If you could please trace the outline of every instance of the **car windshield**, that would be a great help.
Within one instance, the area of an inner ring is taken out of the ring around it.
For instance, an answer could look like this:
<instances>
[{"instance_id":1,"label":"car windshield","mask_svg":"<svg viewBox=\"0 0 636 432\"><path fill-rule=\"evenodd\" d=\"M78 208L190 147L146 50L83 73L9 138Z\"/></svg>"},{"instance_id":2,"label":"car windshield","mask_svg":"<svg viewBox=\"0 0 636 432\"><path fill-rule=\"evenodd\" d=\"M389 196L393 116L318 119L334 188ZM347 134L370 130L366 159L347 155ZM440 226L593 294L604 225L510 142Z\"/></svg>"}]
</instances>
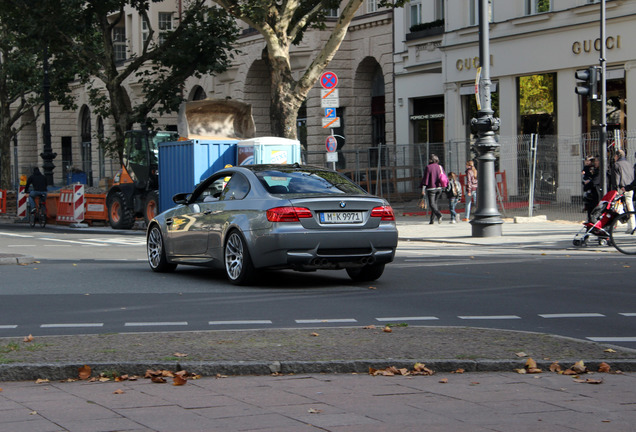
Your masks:
<instances>
[{"instance_id":1,"label":"car windshield","mask_svg":"<svg viewBox=\"0 0 636 432\"><path fill-rule=\"evenodd\" d=\"M269 170L254 172L269 193L280 194L346 194L363 195L367 193L364 190L347 178L335 172L318 170Z\"/></svg>"}]
</instances>

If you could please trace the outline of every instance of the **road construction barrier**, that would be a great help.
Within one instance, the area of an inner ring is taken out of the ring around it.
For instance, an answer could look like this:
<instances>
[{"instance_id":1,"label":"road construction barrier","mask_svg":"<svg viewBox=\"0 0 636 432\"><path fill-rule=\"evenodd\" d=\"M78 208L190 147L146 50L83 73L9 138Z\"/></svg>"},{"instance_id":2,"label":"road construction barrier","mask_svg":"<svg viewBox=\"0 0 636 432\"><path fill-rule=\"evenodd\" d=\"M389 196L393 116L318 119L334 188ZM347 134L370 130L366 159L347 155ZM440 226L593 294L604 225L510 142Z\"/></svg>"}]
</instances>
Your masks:
<instances>
[{"instance_id":1,"label":"road construction barrier","mask_svg":"<svg viewBox=\"0 0 636 432\"><path fill-rule=\"evenodd\" d=\"M6 190L4 190L0 189L0 213L6 213Z\"/></svg>"},{"instance_id":2,"label":"road construction barrier","mask_svg":"<svg viewBox=\"0 0 636 432\"><path fill-rule=\"evenodd\" d=\"M28 195L25 190L25 186L19 186L18 189L17 212L17 218L22 219L26 218L27 214L27 205Z\"/></svg>"},{"instance_id":3,"label":"road construction barrier","mask_svg":"<svg viewBox=\"0 0 636 432\"><path fill-rule=\"evenodd\" d=\"M60 197L57 206L57 212L56 221L70 223L82 222L84 219L84 208L85 204L84 195L84 185L73 185L71 189L62 189L60 192Z\"/></svg>"}]
</instances>

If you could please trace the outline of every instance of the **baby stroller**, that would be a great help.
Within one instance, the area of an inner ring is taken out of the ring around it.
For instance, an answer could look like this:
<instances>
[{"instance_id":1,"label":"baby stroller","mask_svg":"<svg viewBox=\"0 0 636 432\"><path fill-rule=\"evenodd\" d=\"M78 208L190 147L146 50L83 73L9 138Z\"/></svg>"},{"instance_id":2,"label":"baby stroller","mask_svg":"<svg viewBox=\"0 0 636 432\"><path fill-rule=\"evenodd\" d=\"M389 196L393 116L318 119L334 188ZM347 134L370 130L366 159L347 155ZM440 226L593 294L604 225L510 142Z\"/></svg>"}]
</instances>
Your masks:
<instances>
[{"instance_id":1,"label":"baby stroller","mask_svg":"<svg viewBox=\"0 0 636 432\"><path fill-rule=\"evenodd\" d=\"M623 194L613 190L605 194L591 213L591 220L584 222L584 226L575 236L573 240L574 246L586 246L590 235L598 236L598 245L605 246L609 244L610 235L609 230L615 218L619 215L625 212L625 204Z\"/></svg>"}]
</instances>

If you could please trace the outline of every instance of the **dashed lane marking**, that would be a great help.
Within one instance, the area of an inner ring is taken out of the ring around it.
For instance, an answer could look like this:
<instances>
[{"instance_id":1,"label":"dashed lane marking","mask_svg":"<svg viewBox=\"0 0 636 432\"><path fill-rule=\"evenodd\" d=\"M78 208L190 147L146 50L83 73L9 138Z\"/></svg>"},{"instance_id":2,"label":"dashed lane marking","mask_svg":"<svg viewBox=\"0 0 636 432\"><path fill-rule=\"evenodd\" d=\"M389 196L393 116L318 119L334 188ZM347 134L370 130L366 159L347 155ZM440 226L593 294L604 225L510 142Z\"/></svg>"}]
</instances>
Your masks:
<instances>
[{"instance_id":1,"label":"dashed lane marking","mask_svg":"<svg viewBox=\"0 0 636 432\"><path fill-rule=\"evenodd\" d=\"M389 317L375 318L377 321L384 322L410 321L422 321L439 320L439 318L438 317L430 316L422 316L420 317Z\"/></svg>"},{"instance_id":2,"label":"dashed lane marking","mask_svg":"<svg viewBox=\"0 0 636 432\"><path fill-rule=\"evenodd\" d=\"M98 327L102 327L105 325L102 323L54 323L50 324L42 324L39 328L81 328Z\"/></svg>"},{"instance_id":3,"label":"dashed lane marking","mask_svg":"<svg viewBox=\"0 0 636 432\"><path fill-rule=\"evenodd\" d=\"M562 314L539 314L540 317L548 319L563 318L590 318L605 317L605 315L598 313L564 313Z\"/></svg>"},{"instance_id":4,"label":"dashed lane marking","mask_svg":"<svg viewBox=\"0 0 636 432\"><path fill-rule=\"evenodd\" d=\"M274 323L270 320L238 320L234 321L209 321L208 324L211 325L263 325L272 324Z\"/></svg>"},{"instance_id":5,"label":"dashed lane marking","mask_svg":"<svg viewBox=\"0 0 636 432\"><path fill-rule=\"evenodd\" d=\"M164 326L187 326L188 322L183 321L185 322L127 322L123 325L126 327L141 327Z\"/></svg>"},{"instance_id":6,"label":"dashed lane marking","mask_svg":"<svg viewBox=\"0 0 636 432\"><path fill-rule=\"evenodd\" d=\"M636 342L636 337L586 337L586 339L597 342Z\"/></svg>"},{"instance_id":7,"label":"dashed lane marking","mask_svg":"<svg viewBox=\"0 0 636 432\"><path fill-rule=\"evenodd\" d=\"M298 324L310 324L331 323L352 323L359 322L355 319L350 318L347 318L343 319L299 319L294 321Z\"/></svg>"},{"instance_id":8,"label":"dashed lane marking","mask_svg":"<svg viewBox=\"0 0 636 432\"><path fill-rule=\"evenodd\" d=\"M521 317L514 315L485 315L483 316L458 316L459 319L466 320L502 320L517 319L521 319Z\"/></svg>"}]
</instances>

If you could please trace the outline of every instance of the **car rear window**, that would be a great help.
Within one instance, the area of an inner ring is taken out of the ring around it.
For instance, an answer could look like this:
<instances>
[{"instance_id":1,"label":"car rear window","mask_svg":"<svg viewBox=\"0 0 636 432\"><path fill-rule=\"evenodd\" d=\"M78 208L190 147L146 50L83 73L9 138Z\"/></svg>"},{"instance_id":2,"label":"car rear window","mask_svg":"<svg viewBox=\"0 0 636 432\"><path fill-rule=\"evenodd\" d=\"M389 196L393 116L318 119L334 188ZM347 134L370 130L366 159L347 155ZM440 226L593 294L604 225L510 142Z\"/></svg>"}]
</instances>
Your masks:
<instances>
[{"instance_id":1,"label":"car rear window","mask_svg":"<svg viewBox=\"0 0 636 432\"><path fill-rule=\"evenodd\" d=\"M367 193L352 181L336 172L326 171L301 170L299 171L260 171L255 173L268 192L275 194L346 194L363 195Z\"/></svg>"}]
</instances>

